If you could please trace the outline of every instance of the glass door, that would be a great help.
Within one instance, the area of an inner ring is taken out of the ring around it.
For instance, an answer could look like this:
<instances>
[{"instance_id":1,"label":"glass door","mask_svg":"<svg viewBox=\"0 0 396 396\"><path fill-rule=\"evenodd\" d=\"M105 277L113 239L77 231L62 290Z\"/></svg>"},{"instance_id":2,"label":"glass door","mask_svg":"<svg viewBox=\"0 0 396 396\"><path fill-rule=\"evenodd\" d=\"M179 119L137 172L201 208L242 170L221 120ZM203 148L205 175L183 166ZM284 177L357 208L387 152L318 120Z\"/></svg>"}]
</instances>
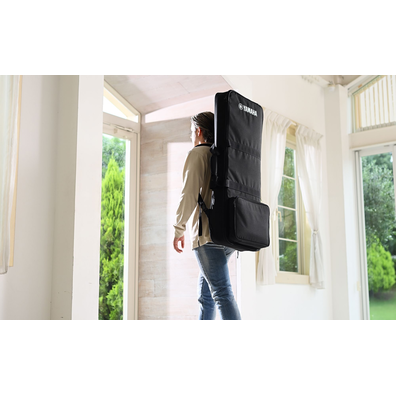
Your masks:
<instances>
[{"instance_id":1,"label":"glass door","mask_svg":"<svg viewBox=\"0 0 396 396\"><path fill-rule=\"evenodd\" d=\"M124 249L125 243L125 211L126 149L126 140L109 135L103 133L102 172L102 197L101 210L100 265L99 298L99 320L122 320L124 316L124 263L125 253Z\"/></svg>"},{"instance_id":2,"label":"glass door","mask_svg":"<svg viewBox=\"0 0 396 396\"><path fill-rule=\"evenodd\" d=\"M138 270L139 248L139 197L140 175L140 134L141 114L105 80L104 85L103 110L103 134L101 227L99 299L98 318L104 320L138 320Z\"/></svg>"},{"instance_id":3,"label":"glass door","mask_svg":"<svg viewBox=\"0 0 396 396\"><path fill-rule=\"evenodd\" d=\"M357 159L359 202L361 238L361 255L366 259L362 261L363 309L364 319L379 320L396 319L396 275L395 271L396 261L396 224L395 201L395 160L396 146L383 147L363 150L357 153Z\"/></svg>"}]
</instances>

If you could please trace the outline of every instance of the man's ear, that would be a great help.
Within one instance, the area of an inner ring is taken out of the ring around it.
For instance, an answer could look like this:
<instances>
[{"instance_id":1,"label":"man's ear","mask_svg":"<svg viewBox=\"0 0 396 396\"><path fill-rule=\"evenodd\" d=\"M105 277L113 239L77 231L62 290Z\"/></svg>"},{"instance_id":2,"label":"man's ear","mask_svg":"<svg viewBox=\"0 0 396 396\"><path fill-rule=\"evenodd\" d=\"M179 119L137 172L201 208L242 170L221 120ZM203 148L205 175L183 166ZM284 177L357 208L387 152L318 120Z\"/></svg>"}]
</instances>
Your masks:
<instances>
[{"instance_id":1,"label":"man's ear","mask_svg":"<svg viewBox=\"0 0 396 396\"><path fill-rule=\"evenodd\" d=\"M202 131L200 127L198 127L197 130L197 136L201 136L202 135Z\"/></svg>"}]
</instances>

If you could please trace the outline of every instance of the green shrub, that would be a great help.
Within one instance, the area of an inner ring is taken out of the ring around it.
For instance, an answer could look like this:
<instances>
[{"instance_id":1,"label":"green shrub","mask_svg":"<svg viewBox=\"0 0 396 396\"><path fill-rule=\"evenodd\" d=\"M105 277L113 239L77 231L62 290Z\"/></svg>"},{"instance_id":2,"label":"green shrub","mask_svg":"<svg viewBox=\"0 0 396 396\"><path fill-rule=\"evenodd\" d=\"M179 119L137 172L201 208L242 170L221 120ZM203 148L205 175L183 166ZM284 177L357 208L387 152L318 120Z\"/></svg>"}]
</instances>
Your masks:
<instances>
[{"instance_id":1,"label":"green shrub","mask_svg":"<svg viewBox=\"0 0 396 396\"><path fill-rule=\"evenodd\" d=\"M102 181L102 201L101 224L100 257L99 313L99 319L107 319L114 320L123 318L123 286L124 252L124 224L125 202L124 196L125 180L125 170L120 171L118 164L111 156L104 179Z\"/></svg>"},{"instance_id":2,"label":"green shrub","mask_svg":"<svg viewBox=\"0 0 396 396\"><path fill-rule=\"evenodd\" d=\"M386 291L392 288L395 283L395 270L391 255L388 251L386 251L378 239L368 248L367 254L368 274L369 291L376 293L380 291Z\"/></svg>"}]
</instances>

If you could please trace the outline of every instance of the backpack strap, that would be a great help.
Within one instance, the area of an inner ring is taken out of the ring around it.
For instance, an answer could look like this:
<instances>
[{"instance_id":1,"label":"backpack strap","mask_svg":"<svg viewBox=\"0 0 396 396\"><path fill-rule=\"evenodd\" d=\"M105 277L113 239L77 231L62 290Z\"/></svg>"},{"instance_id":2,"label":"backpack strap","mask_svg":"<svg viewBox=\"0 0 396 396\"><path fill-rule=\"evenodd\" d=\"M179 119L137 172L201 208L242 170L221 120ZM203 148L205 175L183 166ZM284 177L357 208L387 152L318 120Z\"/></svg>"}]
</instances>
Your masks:
<instances>
[{"instance_id":1,"label":"backpack strap","mask_svg":"<svg viewBox=\"0 0 396 396\"><path fill-rule=\"evenodd\" d=\"M208 217L209 220L209 215L210 211L207 207L201 195L202 194L199 194L198 199L198 203L200 207L199 214L199 236L202 236L202 209Z\"/></svg>"},{"instance_id":2,"label":"backpack strap","mask_svg":"<svg viewBox=\"0 0 396 396\"><path fill-rule=\"evenodd\" d=\"M202 210L205 212L209 220L210 209L208 209L201 195L202 194L199 194L198 199L198 203L200 207L199 214L199 236L202 236ZM211 153L214 146L214 144L211 144L206 143L198 145L195 147L202 146L206 146L211 147Z\"/></svg>"}]
</instances>

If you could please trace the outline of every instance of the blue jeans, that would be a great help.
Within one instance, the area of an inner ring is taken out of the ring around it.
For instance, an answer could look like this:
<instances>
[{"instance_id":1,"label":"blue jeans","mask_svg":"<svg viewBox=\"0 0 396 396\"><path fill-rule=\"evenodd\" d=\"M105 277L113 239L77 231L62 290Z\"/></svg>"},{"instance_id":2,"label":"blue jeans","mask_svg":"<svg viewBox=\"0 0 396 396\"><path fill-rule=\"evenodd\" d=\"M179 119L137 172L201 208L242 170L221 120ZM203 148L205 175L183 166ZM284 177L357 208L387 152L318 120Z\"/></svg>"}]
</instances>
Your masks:
<instances>
[{"instance_id":1,"label":"blue jeans","mask_svg":"<svg viewBox=\"0 0 396 396\"><path fill-rule=\"evenodd\" d=\"M211 320L215 319L216 313L215 307L217 304L222 320L240 320L241 318L239 310L232 291L228 268L228 261L235 249L218 245L212 243L208 243L192 250L196 256L200 269L200 273L198 283L198 300L200 304L200 309L199 320Z\"/></svg>"}]
</instances>

